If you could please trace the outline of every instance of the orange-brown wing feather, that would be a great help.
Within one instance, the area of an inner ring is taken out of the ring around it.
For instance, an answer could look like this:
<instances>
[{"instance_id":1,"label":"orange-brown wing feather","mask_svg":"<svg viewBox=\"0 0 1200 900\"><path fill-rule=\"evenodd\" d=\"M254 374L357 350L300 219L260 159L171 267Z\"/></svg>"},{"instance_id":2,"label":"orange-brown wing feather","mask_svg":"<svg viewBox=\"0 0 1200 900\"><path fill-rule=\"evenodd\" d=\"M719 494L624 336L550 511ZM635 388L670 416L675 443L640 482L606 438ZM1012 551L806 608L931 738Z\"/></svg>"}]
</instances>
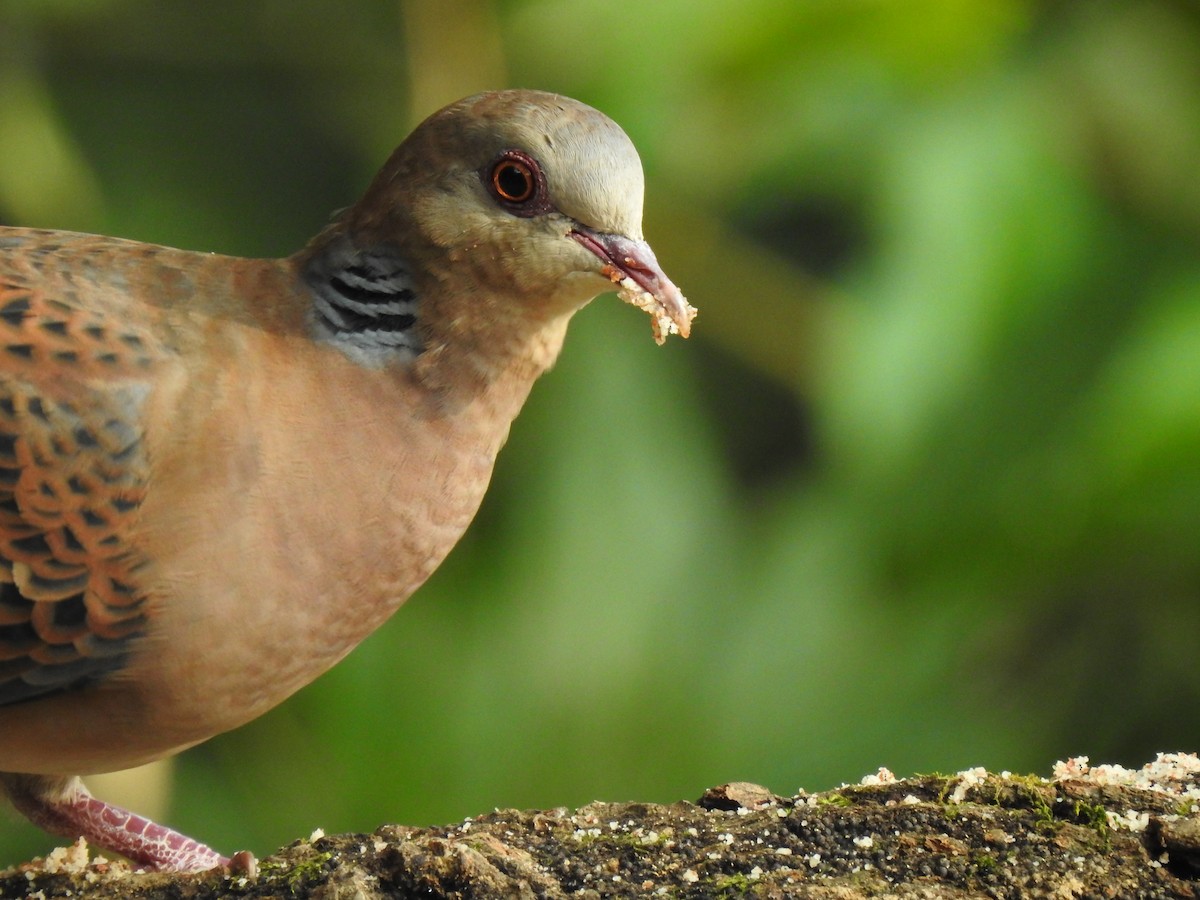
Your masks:
<instances>
[{"instance_id":1,"label":"orange-brown wing feather","mask_svg":"<svg viewBox=\"0 0 1200 900\"><path fill-rule=\"evenodd\" d=\"M96 248L112 253L101 238L0 228L0 706L86 683L118 670L146 624L146 598L138 588L137 570L144 564L124 540L144 495L147 469L139 415L155 360L165 351L147 320L140 320L122 281L97 263Z\"/></svg>"}]
</instances>

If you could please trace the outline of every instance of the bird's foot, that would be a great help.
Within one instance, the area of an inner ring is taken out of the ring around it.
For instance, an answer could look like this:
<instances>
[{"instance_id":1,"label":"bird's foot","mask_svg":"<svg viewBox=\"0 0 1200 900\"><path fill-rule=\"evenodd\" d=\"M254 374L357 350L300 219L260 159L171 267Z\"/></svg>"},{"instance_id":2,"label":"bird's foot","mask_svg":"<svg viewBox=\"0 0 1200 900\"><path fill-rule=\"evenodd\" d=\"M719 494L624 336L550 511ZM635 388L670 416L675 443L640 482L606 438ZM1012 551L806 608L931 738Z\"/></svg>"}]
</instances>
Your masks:
<instances>
[{"instance_id":1,"label":"bird's foot","mask_svg":"<svg viewBox=\"0 0 1200 900\"><path fill-rule=\"evenodd\" d=\"M92 845L127 858L137 865L154 871L199 872L219 867L233 874L253 875L256 868L254 856L245 850L228 858L183 834L155 823L130 811L98 799L89 792L80 779L3 773L0 779L14 806L35 824L49 832L72 839L82 836Z\"/></svg>"}]
</instances>

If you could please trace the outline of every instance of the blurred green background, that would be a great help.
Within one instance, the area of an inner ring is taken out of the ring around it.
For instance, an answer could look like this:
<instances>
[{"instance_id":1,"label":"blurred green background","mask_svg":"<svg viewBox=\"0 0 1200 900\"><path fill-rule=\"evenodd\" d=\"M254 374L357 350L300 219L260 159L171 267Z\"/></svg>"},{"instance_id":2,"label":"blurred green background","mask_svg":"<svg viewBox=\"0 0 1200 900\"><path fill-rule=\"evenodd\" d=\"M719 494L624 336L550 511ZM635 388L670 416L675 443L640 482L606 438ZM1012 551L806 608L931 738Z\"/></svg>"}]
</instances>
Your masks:
<instances>
[{"instance_id":1,"label":"blurred green background","mask_svg":"<svg viewBox=\"0 0 1200 900\"><path fill-rule=\"evenodd\" d=\"M491 493L472 531L428 585L340 667L265 718L185 754L175 763L168 822L223 849L266 851L312 830L370 830L382 822L441 823L497 807L548 807L606 800L676 801L728 780L754 780L781 792L827 788L887 765L900 775L976 765L1042 773L1069 754L1137 766L1161 750L1200 750L1200 103L1200 8L1193 2L1054 2L922 0L437 2L278 0L0 0L0 220L246 255L288 255L360 192L395 143L435 107L482 88L523 85L565 92L606 111L632 134L647 168L647 233L666 269L701 310L692 340L655 348L644 315L605 297L576 317L561 364L538 385L501 458ZM50 840L9 813L0 823L0 863L48 849Z\"/></svg>"}]
</instances>

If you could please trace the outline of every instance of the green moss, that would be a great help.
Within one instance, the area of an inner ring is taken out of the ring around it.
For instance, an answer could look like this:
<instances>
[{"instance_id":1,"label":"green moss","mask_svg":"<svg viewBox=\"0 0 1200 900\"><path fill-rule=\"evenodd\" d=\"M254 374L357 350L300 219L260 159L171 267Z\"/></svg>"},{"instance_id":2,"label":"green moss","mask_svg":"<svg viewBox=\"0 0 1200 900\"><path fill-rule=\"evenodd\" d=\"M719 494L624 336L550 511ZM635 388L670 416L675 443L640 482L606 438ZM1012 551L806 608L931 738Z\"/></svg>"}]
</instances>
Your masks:
<instances>
[{"instance_id":1,"label":"green moss","mask_svg":"<svg viewBox=\"0 0 1200 900\"><path fill-rule=\"evenodd\" d=\"M1042 795L1048 785L1044 779L1036 775L1011 775L1006 779L998 779L995 784L996 796L999 797L1003 791L1007 788L1017 791L1019 795L1024 796L1030 794Z\"/></svg>"},{"instance_id":2,"label":"green moss","mask_svg":"<svg viewBox=\"0 0 1200 900\"><path fill-rule=\"evenodd\" d=\"M715 894L730 897L739 897L748 895L756 882L744 874L733 874L713 880L712 887Z\"/></svg>"},{"instance_id":3,"label":"green moss","mask_svg":"<svg viewBox=\"0 0 1200 900\"><path fill-rule=\"evenodd\" d=\"M997 865L997 860L991 854L983 853L978 853L972 859L972 863L976 870L976 874L982 876L987 874L994 870Z\"/></svg>"},{"instance_id":4,"label":"green moss","mask_svg":"<svg viewBox=\"0 0 1200 900\"><path fill-rule=\"evenodd\" d=\"M277 860L263 860L258 862L258 876L268 878L279 873L288 868L285 862Z\"/></svg>"},{"instance_id":5,"label":"green moss","mask_svg":"<svg viewBox=\"0 0 1200 900\"><path fill-rule=\"evenodd\" d=\"M949 777L938 776L943 778L942 786L937 796L937 801L939 804L946 805L947 799L951 792L953 779Z\"/></svg>"},{"instance_id":6,"label":"green moss","mask_svg":"<svg viewBox=\"0 0 1200 900\"><path fill-rule=\"evenodd\" d=\"M1073 808L1074 816L1077 822L1095 831L1102 843L1102 847L1106 850L1111 849L1111 832L1105 807L1099 803L1088 803L1084 801L1076 801Z\"/></svg>"},{"instance_id":7,"label":"green moss","mask_svg":"<svg viewBox=\"0 0 1200 900\"><path fill-rule=\"evenodd\" d=\"M843 794L835 792L831 792L817 797L817 806L850 807L854 805L854 801Z\"/></svg>"},{"instance_id":8,"label":"green moss","mask_svg":"<svg viewBox=\"0 0 1200 900\"><path fill-rule=\"evenodd\" d=\"M294 892L303 884L315 880L324 874L326 865L332 858L332 852L321 852L313 855L293 865L287 873L286 879L288 888Z\"/></svg>"},{"instance_id":9,"label":"green moss","mask_svg":"<svg viewBox=\"0 0 1200 900\"><path fill-rule=\"evenodd\" d=\"M1025 806L1034 814L1033 826L1037 831L1056 831L1060 824L1054 812L1052 800L1047 797L1044 784L1040 780L1031 776L1027 778L1012 778L1008 784L1014 793L1015 807Z\"/></svg>"}]
</instances>

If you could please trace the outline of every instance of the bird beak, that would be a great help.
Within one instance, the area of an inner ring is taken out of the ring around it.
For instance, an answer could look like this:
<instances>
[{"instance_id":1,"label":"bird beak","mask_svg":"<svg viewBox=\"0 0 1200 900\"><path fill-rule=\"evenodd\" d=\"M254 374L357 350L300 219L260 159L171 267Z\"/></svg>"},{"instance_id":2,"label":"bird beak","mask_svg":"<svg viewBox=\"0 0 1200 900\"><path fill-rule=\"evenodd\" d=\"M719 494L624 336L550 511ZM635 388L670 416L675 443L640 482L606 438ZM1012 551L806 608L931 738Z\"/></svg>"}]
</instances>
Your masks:
<instances>
[{"instance_id":1,"label":"bird beak","mask_svg":"<svg viewBox=\"0 0 1200 900\"><path fill-rule=\"evenodd\" d=\"M597 232L577 224L568 234L602 261L601 273L620 287L619 296L624 300L650 313L654 321L655 338L660 345L668 333L677 333L686 339L689 335L691 322L697 312L661 269L651 248L645 241L632 239L621 235Z\"/></svg>"}]
</instances>

